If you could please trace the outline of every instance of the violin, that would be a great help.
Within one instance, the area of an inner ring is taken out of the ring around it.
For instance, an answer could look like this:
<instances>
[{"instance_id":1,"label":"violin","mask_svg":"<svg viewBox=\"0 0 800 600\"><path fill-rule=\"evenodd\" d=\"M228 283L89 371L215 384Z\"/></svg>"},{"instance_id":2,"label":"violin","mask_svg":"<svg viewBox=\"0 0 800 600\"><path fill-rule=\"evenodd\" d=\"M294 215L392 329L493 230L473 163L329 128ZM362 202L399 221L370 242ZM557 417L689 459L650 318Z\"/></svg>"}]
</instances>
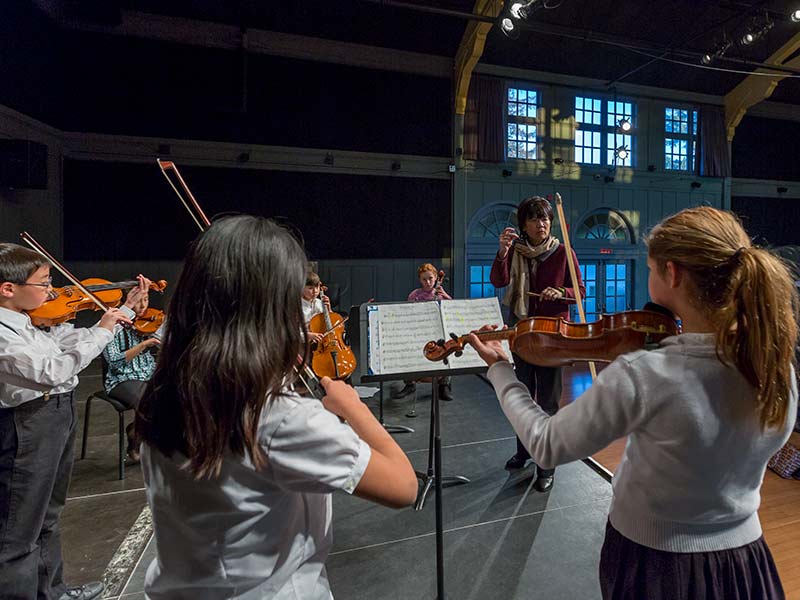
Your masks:
<instances>
[{"instance_id":1,"label":"violin","mask_svg":"<svg viewBox=\"0 0 800 600\"><path fill-rule=\"evenodd\" d=\"M164 311L156 308L148 307L142 316L136 316L133 322L134 329L140 334L146 336L153 335L162 325L164 323L165 315Z\"/></svg>"},{"instance_id":2,"label":"violin","mask_svg":"<svg viewBox=\"0 0 800 600\"><path fill-rule=\"evenodd\" d=\"M533 317L519 321L514 327L501 330L474 332L483 341L508 340L512 351L528 363L548 367L568 366L580 361L611 362L619 355L657 344L664 338L681 333L676 321L663 313L646 310L636 310L604 315L597 321L586 323L569 322L560 317ZM423 351L427 359L433 361L445 360L451 353L460 356L469 340L467 335L458 336L451 334L452 339L427 342Z\"/></svg>"},{"instance_id":3,"label":"violin","mask_svg":"<svg viewBox=\"0 0 800 600\"><path fill-rule=\"evenodd\" d=\"M139 281L133 280L113 282L98 278L89 278L80 281L81 286L71 285L53 289L48 300L38 308L27 312L35 326L43 326L48 327L57 325L76 317L77 313L83 310L106 310L96 303L98 299L107 307L117 307L122 303L123 289L129 289L137 286ZM150 289L161 292L167 285L167 281L161 280L150 283Z\"/></svg>"},{"instance_id":4,"label":"violin","mask_svg":"<svg viewBox=\"0 0 800 600\"><path fill-rule=\"evenodd\" d=\"M356 367L356 359L352 350L344 341L344 324L346 320L340 315L329 310L327 306L323 301L323 312L314 316L309 323L309 331L320 334L323 336L317 343L311 358L311 366L315 374L319 377L327 376L333 379L345 379L351 375ZM320 287L320 300L324 299L325 286Z\"/></svg>"},{"instance_id":5,"label":"violin","mask_svg":"<svg viewBox=\"0 0 800 600\"><path fill-rule=\"evenodd\" d=\"M442 294L443 291L442 286L445 278L445 274L444 270L439 270L437 276L437 280L434 289L435 296L439 299L443 297Z\"/></svg>"}]
</instances>

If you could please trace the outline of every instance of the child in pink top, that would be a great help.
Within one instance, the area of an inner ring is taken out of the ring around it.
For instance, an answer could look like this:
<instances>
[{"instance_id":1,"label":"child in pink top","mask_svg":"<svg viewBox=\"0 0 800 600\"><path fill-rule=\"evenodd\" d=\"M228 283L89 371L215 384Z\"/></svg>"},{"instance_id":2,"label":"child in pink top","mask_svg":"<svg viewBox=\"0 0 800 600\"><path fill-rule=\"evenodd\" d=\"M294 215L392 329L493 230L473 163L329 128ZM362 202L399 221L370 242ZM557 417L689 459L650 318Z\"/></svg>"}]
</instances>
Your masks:
<instances>
[{"instance_id":1,"label":"child in pink top","mask_svg":"<svg viewBox=\"0 0 800 600\"><path fill-rule=\"evenodd\" d=\"M414 302L438 300L452 300L451 296L445 292L438 280L440 273L435 266L429 263L424 263L418 269L418 276L421 286L413 290L408 296L407 301ZM451 388L450 377L441 379L439 390L439 396L441 400L450 401L453 399ZM395 399L404 397L416 392L416 382L412 381L405 381L404 387L393 395Z\"/></svg>"}]
</instances>

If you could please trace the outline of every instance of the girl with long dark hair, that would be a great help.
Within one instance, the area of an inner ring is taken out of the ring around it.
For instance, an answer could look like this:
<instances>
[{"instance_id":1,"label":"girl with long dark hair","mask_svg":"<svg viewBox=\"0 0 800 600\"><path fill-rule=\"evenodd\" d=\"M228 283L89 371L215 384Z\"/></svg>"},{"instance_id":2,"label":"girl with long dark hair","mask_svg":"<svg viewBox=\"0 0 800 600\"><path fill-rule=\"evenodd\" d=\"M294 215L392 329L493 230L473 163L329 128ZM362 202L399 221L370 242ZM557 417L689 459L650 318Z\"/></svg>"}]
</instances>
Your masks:
<instances>
[{"instance_id":1,"label":"girl with long dark hair","mask_svg":"<svg viewBox=\"0 0 800 600\"><path fill-rule=\"evenodd\" d=\"M414 502L417 482L408 459L349 385L325 378L322 382L327 394L321 401L293 393L299 349L304 346L306 328L300 301L306 273L306 258L300 246L287 231L268 219L239 215L215 221L192 246L168 309L169 317L155 373L140 404L136 430L143 441L141 458L154 525L157 557L148 569L145 590L148 598L282 598L327 599L331 597L324 564L331 545L331 491L342 490L395 508Z\"/></svg>"}]
</instances>

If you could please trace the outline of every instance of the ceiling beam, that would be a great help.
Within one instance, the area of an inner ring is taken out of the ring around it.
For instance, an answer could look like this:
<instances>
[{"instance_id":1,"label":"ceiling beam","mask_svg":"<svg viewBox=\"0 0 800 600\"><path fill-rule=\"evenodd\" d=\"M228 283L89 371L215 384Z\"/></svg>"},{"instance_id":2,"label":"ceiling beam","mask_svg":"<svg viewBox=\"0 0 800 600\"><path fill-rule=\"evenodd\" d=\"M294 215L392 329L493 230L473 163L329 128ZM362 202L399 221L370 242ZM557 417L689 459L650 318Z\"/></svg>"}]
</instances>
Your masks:
<instances>
[{"instance_id":1,"label":"ceiling beam","mask_svg":"<svg viewBox=\"0 0 800 600\"><path fill-rule=\"evenodd\" d=\"M398 72L412 73L448 79L452 74L453 60L446 57L360 44L250 28L244 32L237 26L169 16L123 10L121 24L115 27L73 20L61 21L64 27L82 31L134 37L218 49L241 50L243 42L243 33L247 38L247 48L248 52Z\"/></svg>"},{"instance_id":2,"label":"ceiling beam","mask_svg":"<svg viewBox=\"0 0 800 600\"><path fill-rule=\"evenodd\" d=\"M760 75L750 75L724 96L726 136L729 142L733 140L736 128L751 107L769 98L780 83L787 75L773 72L771 77ZM800 56L787 60L800 49L800 32L798 32L785 44L767 59L766 63L792 68L800 68ZM759 69L755 72L770 73L769 69Z\"/></svg>"},{"instance_id":3,"label":"ceiling beam","mask_svg":"<svg viewBox=\"0 0 800 600\"><path fill-rule=\"evenodd\" d=\"M466 110L467 98L471 77L474 69L481 57L485 46L486 37L494 22L480 21L469 21L456 54L454 71L455 81L455 114L464 115ZM480 16L495 19L503 8L503 0L476 0L473 13Z\"/></svg>"}]
</instances>

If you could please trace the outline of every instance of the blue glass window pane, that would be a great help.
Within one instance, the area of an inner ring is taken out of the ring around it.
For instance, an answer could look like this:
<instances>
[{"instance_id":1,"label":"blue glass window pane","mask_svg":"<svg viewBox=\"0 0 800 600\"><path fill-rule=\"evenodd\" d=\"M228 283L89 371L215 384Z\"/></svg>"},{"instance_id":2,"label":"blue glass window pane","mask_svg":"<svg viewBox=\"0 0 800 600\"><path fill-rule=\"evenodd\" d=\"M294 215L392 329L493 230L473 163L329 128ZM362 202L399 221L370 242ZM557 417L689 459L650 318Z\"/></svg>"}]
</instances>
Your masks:
<instances>
[{"instance_id":1,"label":"blue glass window pane","mask_svg":"<svg viewBox=\"0 0 800 600\"><path fill-rule=\"evenodd\" d=\"M489 281L490 279L490 275L492 266L490 265L485 265L483 268L483 281Z\"/></svg>"},{"instance_id":2,"label":"blue glass window pane","mask_svg":"<svg viewBox=\"0 0 800 600\"><path fill-rule=\"evenodd\" d=\"M588 313L592 313L596 312L596 299L593 297L587 297L586 300L586 312Z\"/></svg>"},{"instance_id":3,"label":"blue glass window pane","mask_svg":"<svg viewBox=\"0 0 800 600\"><path fill-rule=\"evenodd\" d=\"M491 297L495 295L495 289L493 285L489 284L484 284L483 289L483 297Z\"/></svg>"},{"instance_id":4,"label":"blue glass window pane","mask_svg":"<svg viewBox=\"0 0 800 600\"><path fill-rule=\"evenodd\" d=\"M612 313L617 312L617 308L616 301L614 297L609 297L611 298L607 298L606 312L608 313Z\"/></svg>"},{"instance_id":5,"label":"blue glass window pane","mask_svg":"<svg viewBox=\"0 0 800 600\"><path fill-rule=\"evenodd\" d=\"M584 123L585 122L584 111L582 110L576 110L576 121L580 123ZM580 132L575 132L578 133Z\"/></svg>"},{"instance_id":6,"label":"blue glass window pane","mask_svg":"<svg viewBox=\"0 0 800 600\"><path fill-rule=\"evenodd\" d=\"M624 280L618 280L616 284L616 291L617 295L624 297L626 293L626 281Z\"/></svg>"},{"instance_id":7,"label":"blue glass window pane","mask_svg":"<svg viewBox=\"0 0 800 600\"><path fill-rule=\"evenodd\" d=\"M517 98L517 90L513 88L509 88L508 91L508 99L511 100L516 100Z\"/></svg>"},{"instance_id":8,"label":"blue glass window pane","mask_svg":"<svg viewBox=\"0 0 800 600\"><path fill-rule=\"evenodd\" d=\"M537 117L537 109L535 105L528 105L527 110L527 116L533 118Z\"/></svg>"},{"instance_id":9,"label":"blue glass window pane","mask_svg":"<svg viewBox=\"0 0 800 600\"><path fill-rule=\"evenodd\" d=\"M527 101L527 91L523 89L519 89L517 92L519 101Z\"/></svg>"},{"instance_id":10,"label":"blue glass window pane","mask_svg":"<svg viewBox=\"0 0 800 600\"><path fill-rule=\"evenodd\" d=\"M481 282L481 266L470 266L470 283Z\"/></svg>"},{"instance_id":11,"label":"blue glass window pane","mask_svg":"<svg viewBox=\"0 0 800 600\"><path fill-rule=\"evenodd\" d=\"M606 279L614 279L615 271L615 265L611 264L607 264L605 273Z\"/></svg>"},{"instance_id":12,"label":"blue glass window pane","mask_svg":"<svg viewBox=\"0 0 800 600\"><path fill-rule=\"evenodd\" d=\"M592 280L596 280L596 265L593 264L588 266L588 278Z\"/></svg>"},{"instance_id":13,"label":"blue glass window pane","mask_svg":"<svg viewBox=\"0 0 800 600\"><path fill-rule=\"evenodd\" d=\"M584 107L584 99L581 97L576 97L575 100L575 104L576 110L585 108Z\"/></svg>"},{"instance_id":14,"label":"blue glass window pane","mask_svg":"<svg viewBox=\"0 0 800 600\"><path fill-rule=\"evenodd\" d=\"M537 97L537 93L534 91L529 91L528 94L528 101L531 103L536 103Z\"/></svg>"},{"instance_id":15,"label":"blue glass window pane","mask_svg":"<svg viewBox=\"0 0 800 600\"><path fill-rule=\"evenodd\" d=\"M600 100L594 100L593 103L593 110L599 113L601 110L601 104Z\"/></svg>"},{"instance_id":16,"label":"blue glass window pane","mask_svg":"<svg viewBox=\"0 0 800 600\"><path fill-rule=\"evenodd\" d=\"M624 264L618 264L616 270L617 278L620 279L625 279L626 275L626 264L622 263Z\"/></svg>"},{"instance_id":17,"label":"blue glass window pane","mask_svg":"<svg viewBox=\"0 0 800 600\"><path fill-rule=\"evenodd\" d=\"M481 296L482 288L481 284L471 284L470 287L470 297L473 298L479 298L483 296Z\"/></svg>"},{"instance_id":18,"label":"blue glass window pane","mask_svg":"<svg viewBox=\"0 0 800 600\"><path fill-rule=\"evenodd\" d=\"M599 164L600 162L600 151L598 150L593 150L592 155L592 161L590 161L594 164Z\"/></svg>"}]
</instances>

